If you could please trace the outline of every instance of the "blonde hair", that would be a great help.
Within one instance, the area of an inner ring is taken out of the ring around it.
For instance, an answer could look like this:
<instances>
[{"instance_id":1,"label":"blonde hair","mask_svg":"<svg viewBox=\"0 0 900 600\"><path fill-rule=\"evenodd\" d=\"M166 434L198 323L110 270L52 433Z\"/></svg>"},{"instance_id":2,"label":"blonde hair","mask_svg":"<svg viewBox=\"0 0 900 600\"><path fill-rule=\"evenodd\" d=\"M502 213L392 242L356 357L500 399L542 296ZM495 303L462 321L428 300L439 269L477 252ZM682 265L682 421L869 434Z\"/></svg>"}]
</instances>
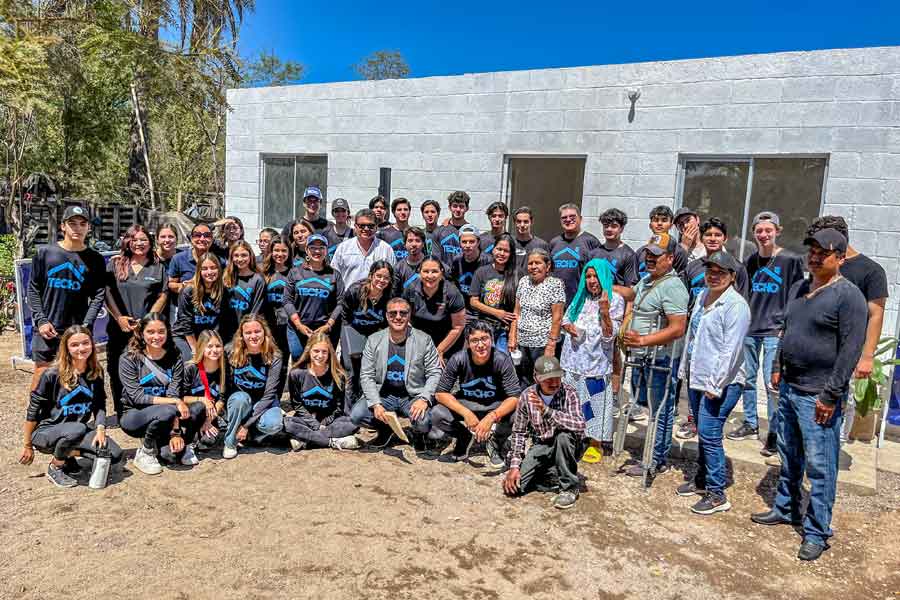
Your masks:
<instances>
[{"instance_id":1,"label":"blonde hair","mask_svg":"<svg viewBox=\"0 0 900 600\"><path fill-rule=\"evenodd\" d=\"M328 348L330 365L329 368L333 379L339 389L343 389L346 378L346 373L337 357L329 335L324 332L316 332L307 341L304 351L292 367L292 369L300 368L306 365L309 369L311 348L316 345L322 343L326 344Z\"/></svg>"},{"instance_id":2,"label":"blonde hair","mask_svg":"<svg viewBox=\"0 0 900 600\"><path fill-rule=\"evenodd\" d=\"M247 314L242 317L232 342L233 348L229 362L232 367L240 367L246 364L249 359L249 355L247 346L243 338L243 326L251 322L255 322L259 323L263 330L264 336L261 352L264 361L268 366L272 363L276 351L276 347L272 337L271 332L265 320L262 316L255 314Z\"/></svg>"},{"instance_id":3,"label":"blonde hair","mask_svg":"<svg viewBox=\"0 0 900 600\"><path fill-rule=\"evenodd\" d=\"M201 314L205 314L206 310L203 304L204 295L207 295L205 282L202 278L201 273L203 264L208 261L214 263L218 271L218 275L217 280L213 283L212 288L208 295L215 305L218 307L224 295L224 287L221 264L217 256L211 253L204 253L197 262L195 273L191 281L192 291L192 303L195 309Z\"/></svg>"},{"instance_id":4,"label":"blonde hair","mask_svg":"<svg viewBox=\"0 0 900 600\"><path fill-rule=\"evenodd\" d=\"M249 256L249 262L248 267L251 272L258 272L255 256L249 243L243 240L238 240L230 247L228 260L225 269L223 280L225 287L231 288L237 285L238 281L239 269L234 263L233 257L236 250L243 249L247 251Z\"/></svg>"},{"instance_id":5,"label":"blonde hair","mask_svg":"<svg viewBox=\"0 0 900 600\"><path fill-rule=\"evenodd\" d=\"M91 342L91 353L87 359L86 369L84 373L86 379L91 380L102 379L103 375L97 356L96 347L90 330L82 325L73 325L66 329L61 338L59 349L56 360L56 364L59 374L59 380L65 389L72 390L77 386L79 374L75 371L74 360L68 350L67 343L74 336L80 334L87 335Z\"/></svg>"},{"instance_id":6,"label":"blonde hair","mask_svg":"<svg viewBox=\"0 0 900 600\"><path fill-rule=\"evenodd\" d=\"M224 395L226 380L226 374L225 351L224 344L219 334L214 330L203 330L197 337L196 347L192 358L191 363L199 367L203 364L205 350L211 341L217 340L222 347L222 354L219 359L219 388Z\"/></svg>"}]
</instances>

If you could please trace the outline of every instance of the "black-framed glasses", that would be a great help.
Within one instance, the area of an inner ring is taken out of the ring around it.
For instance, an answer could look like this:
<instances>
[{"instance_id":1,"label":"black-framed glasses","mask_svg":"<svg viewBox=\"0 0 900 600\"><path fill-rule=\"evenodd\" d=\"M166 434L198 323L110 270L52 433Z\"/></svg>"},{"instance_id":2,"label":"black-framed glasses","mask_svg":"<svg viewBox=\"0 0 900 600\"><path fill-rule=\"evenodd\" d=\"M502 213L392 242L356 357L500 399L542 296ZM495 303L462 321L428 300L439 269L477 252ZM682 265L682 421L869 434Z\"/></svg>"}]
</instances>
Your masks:
<instances>
[{"instance_id":1,"label":"black-framed glasses","mask_svg":"<svg viewBox=\"0 0 900 600\"><path fill-rule=\"evenodd\" d=\"M568 215L564 216L560 217L561 222L573 222L577 220L578 219L578 215Z\"/></svg>"},{"instance_id":2,"label":"black-framed glasses","mask_svg":"<svg viewBox=\"0 0 900 600\"><path fill-rule=\"evenodd\" d=\"M409 310L391 310L386 312L389 318L401 317L405 317L409 316Z\"/></svg>"}]
</instances>

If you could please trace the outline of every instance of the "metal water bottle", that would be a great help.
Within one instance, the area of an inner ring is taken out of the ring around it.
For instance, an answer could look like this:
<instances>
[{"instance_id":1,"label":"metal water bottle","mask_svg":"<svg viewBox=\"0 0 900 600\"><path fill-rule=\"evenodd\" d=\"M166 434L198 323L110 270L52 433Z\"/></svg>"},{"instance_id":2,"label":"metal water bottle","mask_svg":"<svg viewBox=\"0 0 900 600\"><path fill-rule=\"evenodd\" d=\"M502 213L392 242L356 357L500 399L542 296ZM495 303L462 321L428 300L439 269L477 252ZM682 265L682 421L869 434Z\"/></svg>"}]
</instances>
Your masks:
<instances>
[{"instance_id":1,"label":"metal water bottle","mask_svg":"<svg viewBox=\"0 0 900 600\"><path fill-rule=\"evenodd\" d=\"M107 484L109 471L111 462L110 451L106 448L99 448L93 462L93 466L89 482L90 489L101 489L105 488Z\"/></svg>"}]
</instances>

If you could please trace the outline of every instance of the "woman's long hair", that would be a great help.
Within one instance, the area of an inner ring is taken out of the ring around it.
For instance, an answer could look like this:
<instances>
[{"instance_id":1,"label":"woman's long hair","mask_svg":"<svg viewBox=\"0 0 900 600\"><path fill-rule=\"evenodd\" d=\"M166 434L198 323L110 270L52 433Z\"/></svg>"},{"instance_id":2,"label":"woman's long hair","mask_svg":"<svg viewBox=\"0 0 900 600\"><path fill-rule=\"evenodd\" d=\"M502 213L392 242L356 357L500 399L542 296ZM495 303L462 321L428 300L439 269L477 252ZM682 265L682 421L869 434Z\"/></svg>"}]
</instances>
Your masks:
<instances>
[{"instance_id":1,"label":"woman's long hair","mask_svg":"<svg viewBox=\"0 0 900 600\"><path fill-rule=\"evenodd\" d=\"M133 259L133 252L131 248L131 243L135 235L143 232L150 242L146 256L149 264L154 264L159 261L155 249L155 239L143 225L137 224L132 224L126 231L123 237L120 252L115 258L115 276L118 281L124 281L128 279Z\"/></svg>"},{"instance_id":2,"label":"woman's long hair","mask_svg":"<svg viewBox=\"0 0 900 600\"><path fill-rule=\"evenodd\" d=\"M360 287L360 309L364 311L368 308L370 300L369 295L373 287L374 274L379 270L386 268L388 269L391 285L393 285L394 275L394 270L392 265L388 262L384 260L377 260L371 266L368 275ZM382 294L382 296L386 294L390 297L390 290L385 290Z\"/></svg>"},{"instance_id":3,"label":"woman's long hair","mask_svg":"<svg viewBox=\"0 0 900 600\"><path fill-rule=\"evenodd\" d=\"M306 253L305 246L302 247L294 243L293 234L295 227L300 226L304 227L307 231L307 238L315 232L314 229L310 223L302 219L292 221L287 231L287 237L286 242L291 246L292 256L297 257L302 255L305 259Z\"/></svg>"},{"instance_id":4,"label":"woman's long hair","mask_svg":"<svg viewBox=\"0 0 900 600\"><path fill-rule=\"evenodd\" d=\"M205 253L197 262L195 273L191 281L192 291L192 303L195 309L202 314L206 314L206 309L203 304L203 300L207 297L211 299L214 305L218 308L224 295L224 286L222 268L218 257L211 253ZM217 280L212 284L212 289L207 291L205 283L201 275L202 266L207 261L215 263L218 273Z\"/></svg>"},{"instance_id":5,"label":"woman's long hair","mask_svg":"<svg viewBox=\"0 0 900 600\"><path fill-rule=\"evenodd\" d=\"M329 368L332 378L339 389L343 389L346 378L346 373L342 367L337 357L328 333L318 332L312 335L307 342L304 351L292 367L292 369L300 368L310 364L310 354L312 347L320 343L327 344L329 355Z\"/></svg>"},{"instance_id":6,"label":"woman's long hair","mask_svg":"<svg viewBox=\"0 0 900 600\"><path fill-rule=\"evenodd\" d=\"M269 249L264 256L261 269L261 273L265 279L266 283L270 283L277 271L277 265L272 255L272 251L276 245L283 245L287 250L287 257L284 264L288 271L292 268L293 262L293 255L291 245L287 243L279 237L273 237Z\"/></svg>"},{"instance_id":7,"label":"woman's long hair","mask_svg":"<svg viewBox=\"0 0 900 600\"><path fill-rule=\"evenodd\" d=\"M515 308L516 293L520 277L518 272L517 263L515 252L515 243L513 238L509 233L504 233L496 237L494 248L502 242L506 242L509 249L509 256L503 271L503 283L501 301L499 307L504 310L511 311ZM492 265L497 265L493 261Z\"/></svg>"},{"instance_id":8,"label":"woman's long hair","mask_svg":"<svg viewBox=\"0 0 900 600\"><path fill-rule=\"evenodd\" d=\"M134 356L142 356L146 355L146 343L143 337L143 334L146 328L151 322L158 321L164 324L166 331L166 340L164 344L164 348L167 354L171 351L174 351L174 345L170 327L167 316L161 314L156 312L151 312L144 316L139 322L138 327L133 334L128 346L128 353Z\"/></svg>"},{"instance_id":9,"label":"woman's long hair","mask_svg":"<svg viewBox=\"0 0 900 600\"><path fill-rule=\"evenodd\" d=\"M91 330L81 325L72 325L65 330L60 340L59 349L56 360L60 382L66 390L73 390L77 385L79 376L74 367L74 360L68 350L67 343L72 336L79 334L86 334L91 342L91 353L88 358L84 375L87 380L95 380L104 376L98 360L95 343L93 339Z\"/></svg>"},{"instance_id":10,"label":"woman's long hair","mask_svg":"<svg viewBox=\"0 0 900 600\"><path fill-rule=\"evenodd\" d=\"M247 251L249 255L249 261L248 268L253 272L257 272L257 267L255 257L252 248L249 243L244 240L238 240L229 248L229 257L225 269L223 280L225 287L232 288L236 286L238 282L239 270L235 264L233 258L235 252L239 249L243 249Z\"/></svg>"},{"instance_id":11,"label":"woman's long hair","mask_svg":"<svg viewBox=\"0 0 900 600\"><path fill-rule=\"evenodd\" d=\"M262 345L261 354L264 362L269 366L272 362L275 354L276 348L271 332L266 321L261 315L253 314L246 314L241 319L237 331L233 339L233 349L229 361L232 367L240 367L245 365L249 360L249 354L248 349L243 337L243 328L247 323L254 322L259 323L263 330L264 334L264 340Z\"/></svg>"},{"instance_id":12,"label":"woman's long hair","mask_svg":"<svg viewBox=\"0 0 900 600\"><path fill-rule=\"evenodd\" d=\"M218 341L222 347L222 354L219 359L219 368L218 372L219 380L219 388L224 395L226 379L225 351L223 342L219 334L214 330L203 330L197 337L196 347L192 358L191 363L200 367L204 359L204 354L207 347L211 341Z\"/></svg>"}]
</instances>

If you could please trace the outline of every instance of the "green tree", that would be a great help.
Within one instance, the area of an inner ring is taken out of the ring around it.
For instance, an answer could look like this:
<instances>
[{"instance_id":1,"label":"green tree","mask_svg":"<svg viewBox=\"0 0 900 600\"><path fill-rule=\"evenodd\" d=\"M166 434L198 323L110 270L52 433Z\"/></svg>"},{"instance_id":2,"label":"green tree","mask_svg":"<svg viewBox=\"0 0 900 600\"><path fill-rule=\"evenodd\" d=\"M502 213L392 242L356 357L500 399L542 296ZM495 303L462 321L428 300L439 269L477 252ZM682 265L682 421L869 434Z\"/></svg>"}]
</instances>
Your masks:
<instances>
[{"instance_id":1,"label":"green tree","mask_svg":"<svg viewBox=\"0 0 900 600\"><path fill-rule=\"evenodd\" d=\"M305 67L300 63L288 60L284 62L272 52L262 52L257 59L246 64L242 83L244 87L283 86L298 83L304 75Z\"/></svg>"},{"instance_id":2,"label":"green tree","mask_svg":"<svg viewBox=\"0 0 900 600\"><path fill-rule=\"evenodd\" d=\"M400 52L396 50L381 50L373 53L354 66L354 70L364 79L369 80L397 79L407 77L411 70Z\"/></svg>"}]
</instances>

